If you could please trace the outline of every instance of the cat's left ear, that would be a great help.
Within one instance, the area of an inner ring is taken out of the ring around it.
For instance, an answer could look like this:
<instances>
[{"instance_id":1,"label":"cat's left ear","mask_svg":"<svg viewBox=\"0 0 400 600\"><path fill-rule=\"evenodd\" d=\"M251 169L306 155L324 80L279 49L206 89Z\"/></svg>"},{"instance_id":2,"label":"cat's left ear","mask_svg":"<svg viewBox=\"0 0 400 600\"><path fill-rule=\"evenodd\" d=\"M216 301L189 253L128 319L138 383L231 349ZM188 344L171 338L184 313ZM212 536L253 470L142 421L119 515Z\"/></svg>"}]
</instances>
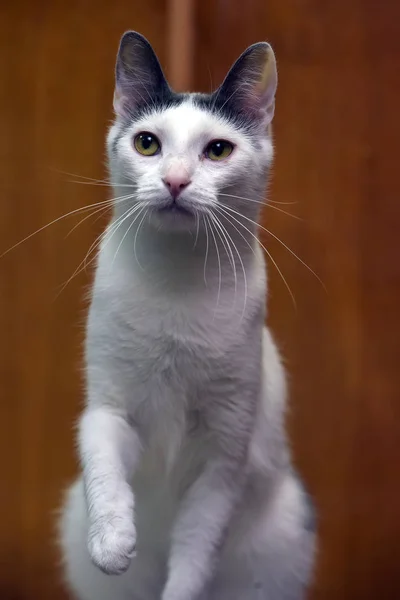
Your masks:
<instances>
[{"instance_id":1,"label":"cat's left ear","mask_svg":"<svg viewBox=\"0 0 400 600\"><path fill-rule=\"evenodd\" d=\"M272 121L274 113L276 87L277 89L277 72L275 56L271 46L265 42L260 42L249 47L238 59L234 64L219 89L215 93L219 98L223 97L225 102L238 112L247 112L260 119L267 125Z\"/></svg>"},{"instance_id":2,"label":"cat's left ear","mask_svg":"<svg viewBox=\"0 0 400 600\"><path fill-rule=\"evenodd\" d=\"M116 81L114 97L114 109L117 115L123 118L128 118L133 116L139 104L152 104L152 100L157 96L165 97L171 92L156 55L150 43L139 33L132 31L128 31L122 37L117 57L116 70Z\"/></svg>"}]
</instances>

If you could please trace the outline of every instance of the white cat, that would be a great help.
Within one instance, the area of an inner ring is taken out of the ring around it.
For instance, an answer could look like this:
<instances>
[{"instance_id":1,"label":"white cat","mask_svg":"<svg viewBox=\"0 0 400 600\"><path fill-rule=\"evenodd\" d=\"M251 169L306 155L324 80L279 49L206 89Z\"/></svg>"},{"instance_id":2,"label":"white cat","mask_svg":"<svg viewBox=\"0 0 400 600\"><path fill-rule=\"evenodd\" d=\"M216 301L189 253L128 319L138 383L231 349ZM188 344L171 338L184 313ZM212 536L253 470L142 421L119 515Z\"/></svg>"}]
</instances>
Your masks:
<instances>
[{"instance_id":1,"label":"white cat","mask_svg":"<svg viewBox=\"0 0 400 600\"><path fill-rule=\"evenodd\" d=\"M110 173L116 194L114 216L101 245L87 326L86 352L87 406L80 420L78 442L83 475L68 492L61 522L61 542L68 585L79 600L298 600L304 597L314 562L315 536L312 505L293 470L284 430L285 377L272 336L264 326L266 285L264 257L257 243L257 224L265 192L266 177L273 153L269 126L273 116L277 77L274 53L266 42L249 47L233 66L220 88L210 95L172 93L150 44L136 32L123 35L117 60L115 101L116 120L108 135Z\"/></svg>"}]
</instances>

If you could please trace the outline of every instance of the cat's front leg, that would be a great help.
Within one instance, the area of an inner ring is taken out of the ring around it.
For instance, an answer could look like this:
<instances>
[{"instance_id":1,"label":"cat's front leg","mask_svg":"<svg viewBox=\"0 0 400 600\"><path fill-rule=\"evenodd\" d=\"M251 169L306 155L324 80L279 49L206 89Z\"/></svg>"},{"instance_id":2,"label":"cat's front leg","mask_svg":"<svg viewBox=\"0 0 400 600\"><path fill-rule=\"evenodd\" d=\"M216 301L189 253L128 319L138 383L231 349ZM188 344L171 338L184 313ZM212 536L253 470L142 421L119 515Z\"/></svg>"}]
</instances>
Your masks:
<instances>
[{"instance_id":1,"label":"cat's front leg","mask_svg":"<svg viewBox=\"0 0 400 600\"><path fill-rule=\"evenodd\" d=\"M161 600L193 600L197 599L210 579L217 560L217 555L223 540L234 509L241 493L243 473L223 458L210 461L199 478L189 491L183 503L175 525L169 563L169 575L163 595Z\"/></svg>"},{"instance_id":2,"label":"cat's front leg","mask_svg":"<svg viewBox=\"0 0 400 600\"><path fill-rule=\"evenodd\" d=\"M211 454L202 472L186 493L182 501L173 530L168 569L168 577L161 600L197 600L204 591L212 576L235 509L242 496L245 485L246 458L253 419L251 408L253 403L251 398L246 404L242 398L237 404L234 399L226 401L223 406L213 403L212 413L208 414L212 448Z\"/></svg>"},{"instance_id":3,"label":"cat's front leg","mask_svg":"<svg viewBox=\"0 0 400 600\"><path fill-rule=\"evenodd\" d=\"M136 543L136 534L134 522L134 496L129 482L140 455L140 443L137 433L121 412L108 406L88 406L81 419L79 430L79 448L82 465L89 520L88 545L91 557L96 566L108 574L119 574L127 569L134 554Z\"/></svg>"}]
</instances>

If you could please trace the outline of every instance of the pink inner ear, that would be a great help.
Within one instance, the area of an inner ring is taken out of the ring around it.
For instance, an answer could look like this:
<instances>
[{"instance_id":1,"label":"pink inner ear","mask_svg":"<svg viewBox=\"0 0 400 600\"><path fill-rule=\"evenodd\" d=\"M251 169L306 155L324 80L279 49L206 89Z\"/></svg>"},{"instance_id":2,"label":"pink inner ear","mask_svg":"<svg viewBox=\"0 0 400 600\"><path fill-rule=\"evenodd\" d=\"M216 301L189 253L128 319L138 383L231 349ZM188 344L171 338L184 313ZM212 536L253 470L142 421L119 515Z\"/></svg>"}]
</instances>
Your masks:
<instances>
[{"instance_id":1,"label":"pink inner ear","mask_svg":"<svg viewBox=\"0 0 400 600\"><path fill-rule=\"evenodd\" d=\"M126 108L126 97L119 92L117 88L115 88L114 93L113 104L114 110L116 114L122 117L124 117L128 116L128 114Z\"/></svg>"},{"instance_id":2,"label":"pink inner ear","mask_svg":"<svg viewBox=\"0 0 400 600\"><path fill-rule=\"evenodd\" d=\"M258 83L251 86L247 84L247 89L243 94L243 98L242 103L244 110L250 112L262 115L267 111L268 101L266 95L262 92Z\"/></svg>"},{"instance_id":3,"label":"pink inner ear","mask_svg":"<svg viewBox=\"0 0 400 600\"><path fill-rule=\"evenodd\" d=\"M250 112L257 113L260 111L261 107L260 97L257 97L255 93L251 92L244 96L243 101L243 107L246 112Z\"/></svg>"},{"instance_id":4,"label":"pink inner ear","mask_svg":"<svg viewBox=\"0 0 400 600\"><path fill-rule=\"evenodd\" d=\"M251 79L252 74L250 71L250 78L242 90L243 102L245 109L259 114L268 123L272 120L274 112L274 100L277 82L275 61L273 54L269 56L265 53L261 57L256 70L258 74L253 73L253 79Z\"/></svg>"},{"instance_id":5,"label":"pink inner ear","mask_svg":"<svg viewBox=\"0 0 400 600\"><path fill-rule=\"evenodd\" d=\"M243 105L245 110L259 114L261 117L269 123L272 119L274 114L275 98L275 91L276 85L274 79L269 79L268 81L262 80L256 82L252 85L248 84L248 88L243 95Z\"/></svg>"}]
</instances>

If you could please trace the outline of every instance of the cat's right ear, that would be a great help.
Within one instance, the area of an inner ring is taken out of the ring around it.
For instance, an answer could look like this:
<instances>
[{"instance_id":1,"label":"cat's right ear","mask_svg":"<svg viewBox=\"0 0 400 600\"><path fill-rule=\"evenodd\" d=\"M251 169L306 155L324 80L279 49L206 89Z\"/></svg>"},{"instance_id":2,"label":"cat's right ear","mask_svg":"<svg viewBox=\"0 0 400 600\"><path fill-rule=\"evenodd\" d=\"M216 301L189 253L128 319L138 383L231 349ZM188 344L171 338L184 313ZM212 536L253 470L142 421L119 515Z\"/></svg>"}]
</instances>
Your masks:
<instances>
[{"instance_id":1,"label":"cat's right ear","mask_svg":"<svg viewBox=\"0 0 400 600\"><path fill-rule=\"evenodd\" d=\"M151 45L143 36L136 32L130 31L124 34L121 40L117 57L116 70L116 81L114 97L114 109L117 115L124 119L134 117L136 108L141 104L152 104L152 99L157 95L165 96L171 91L162 71L159 61Z\"/></svg>"},{"instance_id":2,"label":"cat's right ear","mask_svg":"<svg viewBox=\"0 0 400 600\"><path fill-rule=\"evenodd\" d=\"M275 96L277 84L277 72L274 52L269 44L265 42L261 42L252 45L241 55L231 68L221 86L215 93L216 98L221 100L224 106L228 106L235 112L244 112L253 118L267 125L271 122L274 114Z\"/></svg>"}]
</instances>

